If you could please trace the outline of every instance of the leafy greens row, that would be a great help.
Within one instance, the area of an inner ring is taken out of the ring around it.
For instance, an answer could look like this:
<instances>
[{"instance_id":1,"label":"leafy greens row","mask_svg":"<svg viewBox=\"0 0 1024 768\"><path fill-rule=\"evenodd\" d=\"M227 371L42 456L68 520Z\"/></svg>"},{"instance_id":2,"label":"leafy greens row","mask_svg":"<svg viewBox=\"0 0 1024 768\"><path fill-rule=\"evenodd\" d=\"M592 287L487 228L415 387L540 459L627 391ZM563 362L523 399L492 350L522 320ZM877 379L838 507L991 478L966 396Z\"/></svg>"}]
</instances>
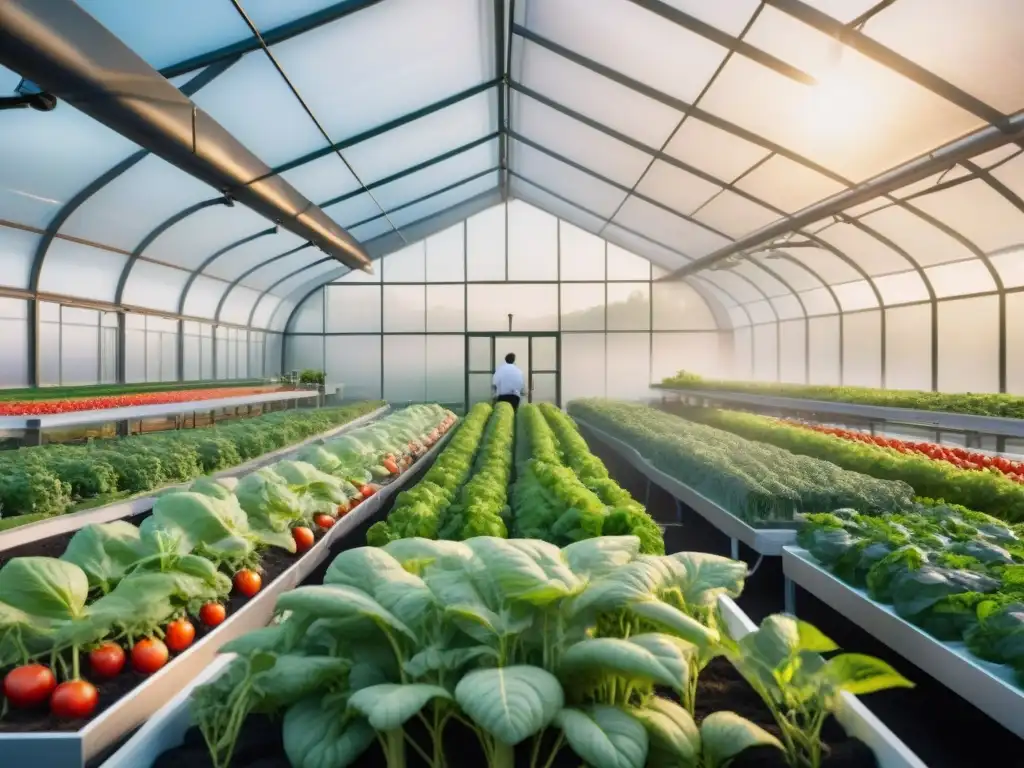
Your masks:
<instances>
[{"instance_id":1,"label":"leafy greens row","mask_svg":"<svg viewBox=\"0 0 1024 768\"><path fill-rule=\"evenodd\" d=\"M952 393L910 390L892 390L866 387L813 385L707 379L684 370L661 381L663 386L687 389L709 390L779 396L921 410L951 412L1011 418L1024 418L1024 397L999 393Z\"/></svg>"},{"instance_id":2,"label":"leafy greens row","mask_svg":"<svg viewBox=\"0 0 1024 768\"><path fill-rule=\"evenodd\" d=\"M748 440L731 433L681 418L644 405L597 399L585 399L569 403L569 413L627 443L660 470L686 484L740 518L754 525L793 521L798 513L849 507L871 515L912 507L914 490L905 483L878 479L842 469L829 462L794 454L774 446Z\"/></svg>"},{"instance_id":3,"label":"leafy greens row","mask_svg":"<svg viewBox=\"0 0 1024 768\"><path fill-rule=\"evenodd\" d=\"M1024 487L996 470L961 469L947 462L937 461L922 455L901 453L891 448L854 442L759 415L735 411L711 409L686 409L687 417L750 439L777 446L793 453L828 461L845 469L886 480L907 483L920 496L938 498L998 517L1009 522L1024 522Z\"/></svg>"}]
</instances>

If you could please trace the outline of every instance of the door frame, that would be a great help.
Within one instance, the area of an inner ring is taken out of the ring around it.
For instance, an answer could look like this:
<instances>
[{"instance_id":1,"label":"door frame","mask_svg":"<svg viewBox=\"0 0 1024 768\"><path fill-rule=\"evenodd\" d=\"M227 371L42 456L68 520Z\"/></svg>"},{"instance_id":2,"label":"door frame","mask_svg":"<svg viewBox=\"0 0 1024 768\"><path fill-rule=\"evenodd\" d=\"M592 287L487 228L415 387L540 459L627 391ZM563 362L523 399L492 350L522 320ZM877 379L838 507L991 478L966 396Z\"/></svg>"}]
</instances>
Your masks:
<instances>
[{"instance_id":1,"label":"door frame","mask_svg":"<svg viewBox=\"0 0 1024 768\"><path fill-rule=\"evenodd\" d=\"M506 331L502 332L466 332L464 341L465 349L464 357L465 361L464 371L465 381L464 401L467 412L470 407L470 379L473 374L487 374L492 377L495 370L495 340L499 338L527 338L529 347L529 369L527 373L528 390L529 394L526 402L532 402L534 389L533 382L534 374L553 374L555 378L555 404L561 408L561 371L562 367L561 350L561 333L556 331ZM553 338L555 343L556 369L535 369L532 342L534 338ZM485 338L490 340L489 356L490 360L489 370L485 371L472 369L470 363L470 343L471 338Z\"/></svg>"}]
</instances>

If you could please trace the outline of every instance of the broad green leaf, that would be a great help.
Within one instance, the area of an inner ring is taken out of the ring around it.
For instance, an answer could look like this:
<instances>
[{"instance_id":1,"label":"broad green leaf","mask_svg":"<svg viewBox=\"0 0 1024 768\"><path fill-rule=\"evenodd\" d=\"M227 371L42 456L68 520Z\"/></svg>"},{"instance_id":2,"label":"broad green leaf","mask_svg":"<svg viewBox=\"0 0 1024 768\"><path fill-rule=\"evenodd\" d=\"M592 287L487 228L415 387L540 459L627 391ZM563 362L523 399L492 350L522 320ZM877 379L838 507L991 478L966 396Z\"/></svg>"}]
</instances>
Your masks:
<instances>
[{"instance_id":1,"label":"broad green leaf","mask_svg":"<svg viewBox=\"0 0 1024 768\"><path fill-rule=\"evenodd\" d=\"M75 533L61 558L78 566L86 573L90 586L108 592L125 574L127 569L143 557L144 551L138 527L128 522L119 520L104 524L94 524L86 526Z\"/></svg>"},{"instance_id":2,"label":"broad green leaf","mask_svg":"<svg viewBox=\"0 0 1024 768\"><path fill-rule=\"evenodd\" d=\"M563 654L558 673L568 686L575 679L600 679L607 676L649 681L679 690L685 686L686 653L667 639L663 642L656 641L654 635L646 635L647 643L658 650L659 656L643 644L617 638L601 638L585 640L569 647Z\"/></svg>"},{"instance_id":3,"label":"broad green leaf","mask_svg":"<svg viewBox=\"0 0 1024 768\"><path fill-rule=\"evenodd\" d=\"M349 587L332 585L299 587L283 594L277 599L276 608L278 612L288 610L312 616L326 618L349 619L361 618L398 632L415 641L416 637L411 630L396 617L381 606L363 591Z\"/></svg>"},{"instance_id":4,"label":"broad green leaf","mask_svg":"<svg viewBox=\"0 0 1024 768\"><path fill-rule=\"evenodd\" d=\"M643 648L652 654L672 676L678 682L673 685L678 689L682 689L687 685L689 678L689 661L699 650L691 643L675 636L663 633L644 633L629 637L628 642Z\"/></svg>"},{"instance_id":5,"label":"broad green leaf","mask_svg":"<svg viewBox=\"0 0 1024 768\"><path fill-rule=\"evenodd\" d=\"M686 709L674 702L659 696L652 696L644 707L632 709L630 714L644 724L650 739L650 748L647 768L696 768L700 765L701 753L701 741L700 732L692 717Z\"/></svg>"},{"instance_id":6,"label":"broad green leaf","mask_svg":"<svg viewBox=\"0 0 1024 768\"><path fill-rule=\"evenodd\" d=\"M630 611L640 618L659 626L685 640L692 643L702 649L708 648L718 642L719 636L718 632L705 626L676 608L656 600L635 603L630 606Z\"/></svg>"},{"instance_id":7,"label":"broad green leaf","mask_svg":"<svg viewBox=\"0 0 1024 768\"><path fill-rule=\"evenodd\" d=\"M476 537L467 542L479 560L486 565L486 573L508 599L525 601L535 605L544 605L572 594L581 587L579 581L564 563L560 563L560 550L549 544L556 556L542 546L544 542L529 540L511 540L492 537Z\"/></svg>"},{"instance_id":8,"label":"broad green leaf","mask_svg":"<svg viewBox=\"0 0 1024 768\"><path fill-rule=\"evenodd\" d=\"M736 597L741 593L746 576L747 568L745 563L717 555L694 552L681 552L664 557L674 566L672 580L666 586L676 587L681 591L686 605L712 606L721 595Z\"/></svg>"},{"instance_id":9,"label":"broad green leaf","mask_svg":"<svg viewBox=\"0 0 1024 768\"><path fill-rule=\"evenodd\" d=\"M487 646L477 646L469 648L462 648L446 649L433 645L425 648L417 653L404 664L405 671L410 677L418 678L433 672L453 672L478 659L488 657L497 659L497 651Z\"/></svg>"},{"instance_id":10,"label":"broad green leaf","mask_svg":"<svg viewBox=\"0 0 1024 768\"><path fill-rule=\"evenodd\" d=\"M426 566L438 560L446 560L469 561L474 557L472 550L461 542L442 540L433 540L420 537L413 537L395 540L386 545L383 550L393 557L407 570L418 573Z\"/></svg>"},{"instance_id":11,"label":"broad green leaf","mask_svg":"<svg viewBox=\"0 0 1024 768\"><path fill-rule=\"evenodd\" d=\"M593 582L580 594L573 599L570 608L571 614L610 612L626 609L635 603L653 599L662 582L662 578L657 565L645 560L633 560L608 575Z\"/></svg>"},{"instance_id":12,"label":"broad green leaf","mask_svg":"<svg viewBox=\"0 0 1024 768\"><path fill-rule=\"evenodd\" d=\"M901 675L891 666L882 660L862 654L849 653L836 656L826 662L822 668L822 673L835 687L855 695L862 695L897 687L915 687L912 683Z\"/></svg>"},{"instance_id":13,"label":"broad green leaf","mask_svg":"<svg viewBox=\"0 0 1024 768\"><path fill-rule=\"evenodd\" d=\"M350 665L346 660L329 657L315 657L284 655L276 657L276 663L270 668L255 675L252 680L252 685L261 698L256 711L266 710L274 711L292 704L316 692L329 687L343 677Z\"/></svg>"},{"instance_id":14,"label":"broad green leaf","mask_svg":"<svg viewBox=\"0 0 1024 768\"><path fill-rule=\"evenodd\" d=\"M431 700L437 698L450 700L451 696L445 689L437 686L421 684L383 684L364 688L352 694L349 700L349 708L357 711L366 717L372 727L378 731L388 731L401 727L406 721L417 713Z\"/></svg>"},{"instance_id":15,"label":"broad green leaf","mask_svg":"<svg viewBox=\"0 0 1024 768\"><path fill-rule=\"evenodd\" d=\"M461 630L478 642L487 643L505 634L505 627L500 616L482 605L460 604L447 606L444 611L444 615L448 618Z\"/></svg>"},{"instance_id":16,"label":"broad green leaf","mask_svg":"<svg viewBox=\"0 0 1024 768\"><path fill-rule=\"evenodd\" d=\"M192 492L210 496L217 499L225 500L232 495L232 489L229 489L225 484L218 480L208 476L203 476L196 479L191 485L188 490ZM234 480L237 488L238 481Z\"/></svg>"},{"instance_id":17,"label":"broad green leaf","mask_svg":"<svg viewBox=\"0 0 1024 768\"><path fill-rule=\"evenodd\" d=\"M648 735L643 724L628 713L616 707L597 705L584 710L566 708L559 713L556 720L572 750L592 768L645 768L649 745Z\"/></svg>"},{"instance_id":18,"label":"broad green leaf","mask_svg":"<svg viewBox=\"0 0 1024 768\"><path fill-rule=\"evenodd\" d=\"M700 729L705 768L722 768L730 760L748 748L759 746L771 746L783 750L782 744L773 736L762 728L732 712L720 711L708 715L703 721Z\"/></svg>"},{"instance_id":19,"label":"broad green leaf","mask_svg":"<svg viewBox=\"0 0 1024 768\"><path fill-rule=\"evenodd\" d=\"M285 638L284 624L277 624L272 626L257 628L226 643L219 649L218 653L235 653L241 656L246 657L258 652L280 652Z\"/></svg>"},{"instance_id":20,"label":"broad green leaf","mask_svg":"<svg viewBox=\"0 0 1024 768\"><path fill-rule=\"evenodd\" d=\"M303 513L300 499L285 483L276 481L267 475L255 472L249 474L239 482L235 490L235 495L239 505L246 512L251 528L287 533L291 524L302 519Z\"/></svg>"},{"instance_id":21,"label":"broad green leaf","mask_svg":"<svg viewBox=\"0 0 1024 768\"><path fill-rule=\"evenodd\" d=\"M360 643L346 649L352 665L349 675L349 688L353 691L380 684L397 682L400 678L400 671L392 650L386 643L376 642L374 643Z\"/></svg>"},{"instance_id":22,"label":"broad green leaf","mask_svg":"<svg viewBox=\"0 0 1024 768\"><path fill-rule=\"evenodd\" d=\"M0 570L0 598L7 604L32 616L60 620L74 619L83 615L89 588L88 578L83 570L75 564L54 558L30 557L13 557Z\"/></svg>"},{"instance_id":23,"label":"broad green leaf","mask_svg":"<svg viewBox=\"0 0 1024 768\"><path fill-rule=\"evenodd\" d=\"M564 694L561 685L555 677L541 668L529 666L513 666L509 667L473 671L464 676L455 689L455 700L480 728L505 745L514 745L539 732L549 725L563 706Z\"/></svg>"},{"instance_id":24,"label":"broad green leaf","mask_svg":"<svg viewBox=\"0 0 1024 768\"><path fill-rule=\"evenodd\" d=\"M285 752L292 768L345 768L355 762L375 739L375 732L366 720L360 717L350 717L335 708L325 708L321 697L315 696L303 700L289 708L284 717L283 726L283 739Z\"/></svg>"},{"instance_id":25,"label":"broad green leaf","mask_svg":"<svg viewBox=\"0 0 1024 768\"><path fill-rule=\"evenodd\" d=\"M215 559L236 559L250 555L253 550L253 540L247 517L235 498L221 500L197 493L179 492L160 497L155 503L151 517L145 520L140 527L140 533L144 544L151 544L162 533L178 540L187 552L202 544L202 553L208 554Z\"/></svg>"},{"instance_id":26,"label":"broad green leaf","mask_svg":"<svg viewBox=\"0 0 1024 768\"><path fill-rule=\"evenodd\" d=\"M800 648L800 633L797 619L780 613L766 617L762 622L758 630L747 635L740 640L740 645L749 654L760 660L766 667L774 669L785 660L798 652Z\"/></svg>"},{"instance_id":27,"label":"broad green leaf","mask_svg":"<svg viewBox=\"0 0 1024 768\"><path fill-rule=\"evenodd\" d=\"M603 577L635 559L639 553L640 541L636 536L602 536L579 541L562 548L563 555L570 568L578 577L592 579Z\"/></svg>"},{"instance_id":28,"label":"broad green leaf","mask_svg":"<svg viewBox=\"0 0 1024 768\"><path fill-rule=\"evenodd\" d=\"M374 547L361 547L343 551L335 557L324 576L323 583L353 587L372 595L381 583L394 580L407 580L412 583L422 583L420 579L404 571L400 562L383 549Z\"/></svg>"},{"instance_id":29,"label":"broad green leaf","mask_svg":"<svg viewBox=\"0 0 1024 768\"><path fill-rule=\"evenodd\" d=\"M296 544L293 536L290 530L276 531L266 528L255 527L251 529L251 533L260 544L279 548L291 553L296 553Z\"/></svg>"},{"instance_id":30,"label":"broad green leaf","mask_svg":"<svg viewBox=\"0 0 1024 768\"><path fill-rule=\"evenodd\" d=\"M825 653L838 650L839 646L815 627L807 622L801 620L797 620L799 650L818 653Z\"/></svg>"}]
</instances>

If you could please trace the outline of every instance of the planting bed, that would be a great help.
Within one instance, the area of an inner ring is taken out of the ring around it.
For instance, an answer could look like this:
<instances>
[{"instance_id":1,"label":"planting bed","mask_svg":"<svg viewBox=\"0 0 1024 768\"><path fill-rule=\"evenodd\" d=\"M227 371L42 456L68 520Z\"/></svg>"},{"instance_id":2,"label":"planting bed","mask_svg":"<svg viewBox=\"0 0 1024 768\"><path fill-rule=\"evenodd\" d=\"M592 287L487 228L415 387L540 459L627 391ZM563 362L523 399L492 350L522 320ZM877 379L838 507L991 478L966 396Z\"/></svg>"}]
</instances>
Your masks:
<instances>
[{"instance_id":1,"label":"planting bed","mask_svg":"<svg viewBox=\"0 0 1024 768\"><path fill-rule=\"evenodd\" d=\"M445 440L441 439L428 451L422 448L414 458L419 459L401 473L379 481L377 490L326 530L313 526L316 542L304 554L294 554L276 547L268 547L261 553L262 587L252 598L239 594L237 588L223 601L227 618L212 630L195 620L195 641L151 676L127 670L106 682L96 681L99 697L98 705L88 716L69 721L55 718L45 708L12 710L0 723L0 753L26 763L41 759L54 768L78 768L137 726L212 662L219 647L234 637L264 625L270 619L276 599L283 593L301 583L328 555L332 543L358 526L362 520L373 516L387 499L416 475L418 468L428 463ZM75 532L71 531L12 547L3 553L4 562L16 557L56 557L63 553ZM152 513L144 512L126 519L138 526ZM88 662L83 659L83 674L90 677Z\"/></svg>"}]
</instances>

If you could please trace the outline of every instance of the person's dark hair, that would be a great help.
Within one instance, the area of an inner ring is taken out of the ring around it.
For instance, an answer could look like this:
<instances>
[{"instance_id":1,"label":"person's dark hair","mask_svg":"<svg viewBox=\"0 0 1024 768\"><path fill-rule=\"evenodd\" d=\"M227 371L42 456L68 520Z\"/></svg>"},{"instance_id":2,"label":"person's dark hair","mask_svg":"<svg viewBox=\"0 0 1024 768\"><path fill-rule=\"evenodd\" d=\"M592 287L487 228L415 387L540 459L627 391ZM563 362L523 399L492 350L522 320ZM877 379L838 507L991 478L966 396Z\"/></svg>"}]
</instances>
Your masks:
<instances>
[{"instance_id":1,"label":"person's dark hair","mask_svg":"<svg viewBox=\"0 0 1024 768\"><path fill-rule=\"evenodd\" d=\"M506 364L514 364L516 357L514 353L509 353L504 357Z\"/></svg>"}]
</instances>

